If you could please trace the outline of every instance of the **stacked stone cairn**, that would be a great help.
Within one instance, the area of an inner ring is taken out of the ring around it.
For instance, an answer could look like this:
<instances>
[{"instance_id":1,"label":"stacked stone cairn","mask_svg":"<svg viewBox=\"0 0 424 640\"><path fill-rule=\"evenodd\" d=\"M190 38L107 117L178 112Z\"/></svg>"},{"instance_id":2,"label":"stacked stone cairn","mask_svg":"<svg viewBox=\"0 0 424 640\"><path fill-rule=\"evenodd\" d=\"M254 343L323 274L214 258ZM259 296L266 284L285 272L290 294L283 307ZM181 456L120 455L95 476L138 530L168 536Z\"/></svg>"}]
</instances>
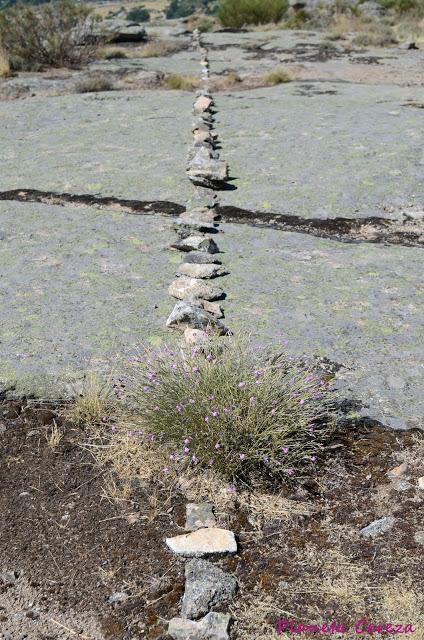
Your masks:
<instances>
[{"instance_id":1,"label":"stacked stone cairn","mask_svg":"<svg viewBox=\"0 0 424 640\"><path fill-rule=\"evenodd\" d=\"M224 571L207 557L216 559L224 555L237 553L237 543L233 532L217 526L211 503L189 503L186 507L186 529L190 532L166 539L166 544L173 553L189 559L185 566L185 589L181 609L181 616L169 620L168 633L174 640L229 640L230 615L210 610L222 606L232 598L237 589L237 583L234 577Z\"/></svg>"},{"instance_id":2,"label":"stacked stone cairn","mask_svg":"<svg viewBox=\"0 0 424 640\"><path fill-rule=\"evenodd\" d=\"M201 88L194 103L193 144L189 150L186 174L194 186L194 194L184 213L173 224L178 237L171 247L182 252L183 260L177 271L177 277L169 287L169 294L179 300L167 321L167 326L184 332L185 339L188 344L200 345L206 343L211 334L226 335L230 333L220 320L224 315L219 300L225 297L224 290L214 282L227 273L218 257L219 249L215 239L219 232L216 209L218 203L217 192L228 179L228 168L226 163L219 160L216 134L213 130L214 116L214 102L209 90L209 70L208 51L202 47L199 31L194 31L193 36L193 46L201 53ZM234 577L222 570L215 561L225 555L237 553L237 544L233 531L218 527L211 503L188 503L186 507L186 533L165 539L170 551L187 559L185 567L185 590L181 605L181 616L169 620L168 634L175 640L229 640L230 615L215 611L231 599L237 590L237 583Z\"/></svg>"},{"instance_id":3,"label":"stacked stone cairn","mask_svg":"<svg viewBox=\"0 0 424 640\"><path fill-rule=\"evenodd\" d=\"M193 196L187 204L186 211L179 216L174 225L178 238L170 247L183 253L183 260L177 271L177 277L169 286L169 294L179 300L167 321L167 327L183 331L187 342L191 344L200 344L212 333L223 335L230 333L220 319L224 317L223 309L219 301L226 297L224 291L216 280L228 274L221 262L216 238L219 233L217 208L218 204L217 190L221 189L228 179L228 165L219 159L218 140L214 127L214 101L210 91L208 51L202 45L200 34L196 29L193 33L193 47L200 52L201 77L200 86L193 108L194 119L192 128L193 142L188 153L186 173L194 188Z\"/></svg>"}]
</instances>

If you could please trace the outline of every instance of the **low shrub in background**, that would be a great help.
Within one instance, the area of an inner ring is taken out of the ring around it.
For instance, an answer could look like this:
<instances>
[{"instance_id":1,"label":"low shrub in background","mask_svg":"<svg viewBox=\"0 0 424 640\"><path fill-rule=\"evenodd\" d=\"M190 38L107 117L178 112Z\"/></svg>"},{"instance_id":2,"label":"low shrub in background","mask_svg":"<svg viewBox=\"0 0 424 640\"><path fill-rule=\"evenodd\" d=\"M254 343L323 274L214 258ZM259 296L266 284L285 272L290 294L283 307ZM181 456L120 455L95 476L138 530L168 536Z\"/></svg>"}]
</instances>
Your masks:
<instances>
[{"instance_id":1,"label":"low shrub in background","mask_svg":"<svg viewBox=\"0 0 424 640\"><path fill-rule=\"evenodd\" d=\"M277 67L268 73L264 77L264 82L269 85L276 85L293 81L293 77L288 71L281 67Z\"/></svg>"},{"instance_id":2,"label":"low shrub in background","mask_svg":"<svg viewBox=\"0 0 424 640\"><path fill-rule=\"evenodd\" d=\"M169 349L149 350L134 359L127 382L126 399L131 408L132 434L141 447L154 442L168 450L169 460L163 472L167 474L193 467L203 470L211 468L227 479L245 479L260 474L270 478L292 475L314 465L322 452L333 426L332 415L334 411L326 383L307 367L284 355L272 356L268 349L254 349L244 341L232 339L228 345L211 341L204 353L195 349L190 352Z\"/></svg>"},{"instance_id":3,"label":"low shrub in background","mask_svg":"<svg viewBox=\"0 0 424 640\"><path fill-rule=\"evenodd\" d=\"M167 19L175 19L187 17L198 11L202 13L209 13L211 3L210 0L171 0L166 11L166 15Z\"/></svg>"},{"instance_id":4,"label":"low shrub in background","mask_svg":"<svg viewBox=\"0 0 424 640\"><path fill-rule=\"evenodd\" d=\"M5 77L7 77L10 73L10 65L9 60L4 50L0 47L0 78Z\"/></svg>"},{"instance_id":5,"label":"low shrub in background","mask_svg":"<svg viewBox=\"0 0 424 640\"><path fill-rule=\"evenodd\" d=\"M198 84L198 79L194 77L181 75L182 74L170 74L166 77L165 82L166 86L170 89L177 90L190 91L194 89Z\"/></svg>"},{"instance_id":6,"label":"low shrub in background","mask_svg":"<svg viewBox=\"0 0 424 640\"><path fill-rule=\"evenodd\" d=\"M146 22L150 20L150 14L148 10L142 5L140 6L131 8L127 13L127 19L131 21L138 22L136 23Z\"/></svg>"},{"instance_id":7,"label":"low shrub in background","mask_svg":"<svg viewBox=\"0 0 424 640\"><path fill-rule=\"evenodd\" d=\"M112 91L114 88L113 82L109 78L103 77L93 77L89 78L83 79L75 84L75 93L91 93L108 91Z\"/></svg>"},{"instance_id":8,"label":"low shrub in background","mask_svg":"<svg viewBox=\"0 0 424 640\"><path fill-rule=\"evenodd\" d=\"M18 69L38 69L42 67L77 67L91 59L97 49L97 42L94 36L94 28L97 20L87 6L77 3L72 0L59 0L35 7L28 5L17 5L0 12L0 39L3 47L11 62L12 67Z\"/></svg>"},{"instance_id":9,"label":"low shrub in background","mask_svg":"<svg viewBox=\"0 0 424 640\"><path fill-rule=\"evenodd\" d=\"M246 25L256 25L270 23L276 23L281 20L288 9L288 0L221 0L218 9L218 16L221 22L224 27L240 28Z\"/></svg>"}]
</instances>

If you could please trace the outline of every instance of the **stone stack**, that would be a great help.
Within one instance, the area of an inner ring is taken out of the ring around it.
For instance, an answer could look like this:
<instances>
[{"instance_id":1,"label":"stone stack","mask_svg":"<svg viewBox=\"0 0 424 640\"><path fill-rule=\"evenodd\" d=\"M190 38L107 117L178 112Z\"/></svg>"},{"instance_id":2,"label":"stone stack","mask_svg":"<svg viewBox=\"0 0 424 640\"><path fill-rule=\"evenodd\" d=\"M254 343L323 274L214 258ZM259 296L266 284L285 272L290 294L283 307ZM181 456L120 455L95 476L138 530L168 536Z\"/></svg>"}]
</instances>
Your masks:
<instances>
[{"instance_id":1,"label":"stone stack","mask_svg":"<svg viewBox=\"0 0 424 640\"><path fill-rule=\"evenodd\" d=\"M221 607L233 597L237 589L237 582L234 577L224 571L211 560L237 552L237 543L233 532L217 527L212 505L208 503L188 503L187 508L186 529L189 533L166 539L167 546L175 554L188 558L185 568L185 590L181 605L181 616L169 620L168 634L175 640L229 640L228 630L230 623L230 615L213 611L215 607Z\"/></svg>"},{"instance_id":2,"label":"stone stack","mask_svg":"<svg viewBox=\"0 0 424 640\"><path fill-rule=\"evenodd\" d=\"M169 294L179 300L167 321L167 327L184 331L187 342L194 344L204 341L209 333L213 333L221 335L228 334L228 330L220 320L223 316L223 310L218 301L225 298L224 289L216 282L227 274L218 256L220 252L216 239L219 231L217 208L218 204L217 191L221 189L228 179L228 165L220 159L218 148L218 138L214 128L215 117L214 100L209 89L209 68L208 51L202 45L200 34L196 29L193 33L193 45L200 53L201 78L200 87L193 106L193 124L192 128L193 140L188 152L186 172L189 179L194 186L193 195L187 204L185 212L173 224L178 239L170 246L183 254L182 262L177 271L176 278L169 287Z\"/></svg>"}]
</instances>

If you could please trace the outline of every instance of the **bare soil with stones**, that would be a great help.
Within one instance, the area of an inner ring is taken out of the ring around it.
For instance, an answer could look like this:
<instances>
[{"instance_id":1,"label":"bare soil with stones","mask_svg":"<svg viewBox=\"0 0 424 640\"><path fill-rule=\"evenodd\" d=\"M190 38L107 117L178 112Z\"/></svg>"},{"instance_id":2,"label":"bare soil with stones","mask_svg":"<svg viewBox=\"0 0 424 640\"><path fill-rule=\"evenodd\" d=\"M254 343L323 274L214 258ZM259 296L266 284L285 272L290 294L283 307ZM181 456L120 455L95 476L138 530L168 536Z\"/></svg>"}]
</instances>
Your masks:
<instances>
[{"instance_id":1,"label":"bare soil with stones","mask_svg":"<svg viewBox=\"0 0 424 640\"><path fill-rule=\"evenodd\" d=\"M165 492L160 486L134 484L130 495L113 494L109 469L95 466L84 431L65 421L58 407L24 402L4 402L0 408L0 513L0 615L2 640L143 640L170 640L166 634L167 620L178 614L184 583L184 563L165 549L164 538L184 530L186 496L177 490ZM236 621L230 635L235 640L253 640L277 637L273 628L279 616L305 621L336 620L350 627L360 618L382 622L413 623L417 630L412 637L416 640L424 638L422 599L424 583L422 568L424 492L417 487L417 477L424 474L424 442L411 432L402 434L352 423L332 441L325 464L301 484L283 485L270 492L237 493L217 518L238 533L239 553L218 563L237 578L240 589L231 606ZM395 516L393 529L373 539L365 539L359 532L365 525L384 516ZM390 478L386 472L406 460L408 468L400 478Z\"/></svg>"}]
</instances>

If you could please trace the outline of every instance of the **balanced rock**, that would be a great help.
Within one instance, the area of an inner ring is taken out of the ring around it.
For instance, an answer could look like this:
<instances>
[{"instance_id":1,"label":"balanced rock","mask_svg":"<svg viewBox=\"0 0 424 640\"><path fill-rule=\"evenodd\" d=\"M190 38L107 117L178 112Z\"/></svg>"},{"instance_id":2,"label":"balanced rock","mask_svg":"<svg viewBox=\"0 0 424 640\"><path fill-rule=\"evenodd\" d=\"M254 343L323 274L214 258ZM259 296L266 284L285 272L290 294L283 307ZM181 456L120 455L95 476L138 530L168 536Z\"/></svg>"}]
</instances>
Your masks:
<instances>
[{"instance_id":1,"label":"balanced rock","mask_svg":"<svg viewBox=\"0 0 424 640\"><path fill-rule=\"evenodd\" d=\"M377 536L390 530L393 526L395 522L395 518L391 516L387 516L372 522L360 531L361 534L366 537L373 538Z\"/></svg>"},{"instance_id":2,"label":"balanced rock","mask_svg":"<svg viewBox=\"0 0 424 640\"><path fill-rule=\"evenodd\" d=\"M224 267L214 264L204 264L188 263L184 263L179 266L177 274L182 275L188 276L192 278L209 279L222 276L228 274Z\"/></svg>"},{"instance_id":3,"label":"balanced rock","mask_svg":"<svg viewBox=\"0 0 424 640\"><path fill-rule=\"evenodd\" d=\"M216 255L208 253L195 251L192 251L185 254L183 260L184 263L197 264L216 264L220 265L221 261Z\"/></svg>"},{"instance_id":4,"label":"balanced rock","mask_svg":"<svg viewBox=\"0 0 424 640\"><path fill-rule=\"evenodd\" d=\"M213 189L200 186L196 186L193 195L187 203L187 209L191 209L200 207L204 208L208 208L212 209L216 207L218 203L218 196Z\"/></svg>"},{"instance_id":5,"label":"balanced rock","mask_svg":"<svg viewBox=\"0 0 424 640\"><path fill-rule=\"evenodd\" d=\"M200 143L207 142L211 144L213 143L213 138L211 135L209 129L208 131L200 130L196 130L193 135L193 137L195 144Z\"/></svg>"},{"instance_id":6,"label":"balanced rock","mask_svg":"<svg viewBox=\"0 0 424 640\"><path fill-rule=\"evenodd\" d=\"M178 220L185 222L200 221L204 223L212 223L219 217L217 213L212 209L205 207L197 207L191 210L187 210L179 216Z\"/></svg>"},{"instance_id":7,"label":"balanced rock","mask_svg":"<svg viewBox=\"0 0 424 640\"><path fill-rule=\"evenodd\" d=\"M207 161L198 161L198 155L196 154L187 170L188 177L194 184L206 187L213 187L227 181L228 179L228 165L224 162L211 158Z\"/></svg>"},{"instance_id":8,"label":"balanced rock","mask_svg":"<svg viewBox=\"0 0 424 640\"><path fill-rule=\"evenodd\" d=\"M196 304L184 300L176 304L167 321L166 326L171 329L175 329L183 331L187 328L212 331L221 335L228 334L228 330L215 316Z\"/></svg>"},{"instance_id":9,"label":"balanced rock","mask_svg":"<svg viewBox=\"0 0 424 640\"><path fill-rule=\"evenodd\" d=\"M183 300L188 296L192 295L199 298L211 301L221 299L224 295L223 290L219 287L206 282L204 280L185 276L181 276L172 282L169 287L168 291L170 295L178 299Z\"/></svg>"},{"instance_id":10,"label":"balanced rock","mask_svg":"<svg viewBox=\"0 0 424 640\"><path fill-rule=\"evenodd\" d=\"M221 554L235 553L237 550L237 544L235 538L234 533L228 530L214 527L199 529L193 532L166 539L166 543L170 550L179 555L186 557L199 557L217 554Z\"/></svg>"},{"instance_id":11,"label":"balanced rock","mask_svg":"<svg viewBox=\"0 0 424 640\"><path fill-rule=\"evenodd\" d=\"M223 318L224 316L224 311L222 306L217 302L215 302L205 301L207 300L203 301L203 307L204 309L218 318Z\"/></svg>"},{"instance_id":12,"label":"balanced rock","mask_svg":"<svg viewBox=\"0 0 424 640\"><path fill-rule=\"evenodd\" d=\"M174 618L170 620L168 628L168 634L175 640L229 640L228 629L231 617L225 614L210 612L201 620L196 622L182 618Z\"/></svg>"},{"instance_id":13,"label":"balanced rock","mask_svg":"<svg viewBox=\"0 0 424 640\"><path fill-rule=\"evenodd\" d=\"M186 508L186 523L185 528L190 531L193 531L205 527L212 527L216 526L216 520L213 511L213 504L206 502L204 503L187 503Z\"/></svg>"},{"instance_id":14,"label":"balanced rock","mask_svg":"<svg viewBox=\"0 0 424 640\"><path fill-rule=\"evenodd\" d=\"M205 96L199 96L196 100L194 104L193 110L195 114L201 113L208 110L213 105L213 101L212 98ZM205 68L207 68L207 64Z\"/></svg>"},{"instance_id":15,"label":"balanced rock","mask_svg":"<svg viewBox=\"0 0 424 640\"><path fill-rule=\"evenodd\" d=\"M206 236L195 235L191 235L187 237L176 242L171 245L172 248L187 252L194 250L213 254L219 252L218 246L216 244L213 239Z\"/></svg>"},{"instance_id":16,"label":"balanced rock","mask_svg":"<svg viewBox=\"0 0 424 640\"><path fill-rule=\"evenodd\" d=\"M194 559L187 563L185 569L185 591L182 603L181 613L183 617L191 619L196 619L208 613L213 607L221 604L231 599L236 591L237 587L237 582L233 577L223 571L215 565L208 561L199 559Z\"/></svg>"}]
</instances>

